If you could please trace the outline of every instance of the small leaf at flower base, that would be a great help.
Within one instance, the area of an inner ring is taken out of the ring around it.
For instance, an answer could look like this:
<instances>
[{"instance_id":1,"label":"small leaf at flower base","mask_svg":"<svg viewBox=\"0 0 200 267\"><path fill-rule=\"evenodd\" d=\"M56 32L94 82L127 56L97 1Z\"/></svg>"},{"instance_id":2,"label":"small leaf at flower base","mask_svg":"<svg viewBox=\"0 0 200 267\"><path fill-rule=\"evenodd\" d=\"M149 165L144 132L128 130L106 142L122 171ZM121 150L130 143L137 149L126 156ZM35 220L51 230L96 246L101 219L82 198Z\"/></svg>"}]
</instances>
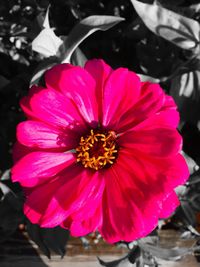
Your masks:
<instances>
[{"instance_id":1,"label":"small leaf at flower base","mask_svg":"<svg viewBox=\"0 0 200 267\"><path fill-rule=\"evenodd\" d=\"M180 47L186 49L192 50L198 46L199 46L199 40L200 26L198 22L194 20L178 14L174 12L162 7L155 4L152 5L143 3L136 0L130 0L134 6L136 11L143 21L148 28L157 35L162 37Z\"/></svg>"},{"instance_id":2,"label":"small leaf at flower base","mask_svg":"<svg viewBox=\"0 0 200 267\"><path fill-rule=\"evenodd\" d=\"M199 170L195 172L190 176L188 183L189 185L200 184L200 170ZM199 207L200 209L200 206Z\"/></svg>"},{"instance_id":3,"label":"small leaf at flower base","mask_svg":"<svg viewBox=\"0 0 200 267\"><path fill-rule=\"evenodd\" d=\"M193 210L197 212L200 212L200 196L199 192L194 192L193 196L191 197L190 202L191 205Z\"/></svg>"},{"instance_id":4,"label":"small leaf at flower base","mask_svg":"<svg viewBox=\"0 0 200 267\"><path fill-rule=\"evenodd\" d=\"M60 38L56 36L52 28L44 28L39 34L33 41L32 44L32 50L41 54L45 57L56 56L59 50L59 48L62 44L63 42Z\"/></svg>"},{"instance_id":5,"label":"small leaf at flower base","mask_svg":"<svg viewBox=\"0 0 200 267\"><path fill-rule=\"evenodd\" d=\"M195 213L190 204L187 200L182 200L181 203L181 207L184 213L186 221L187 221L189 225L194 226L196 226L196 217Z\"/></svg>"},{"instance_id":6,"label":"small leaf at flower base","mask_svg":"<svg viewBox=\"0 0 200 267\"><path fill-rule=\"evenodd\" d=\"M39 247L44 254L50 259L50 251L46 245L43 240L40 232L40 228L39 226L35 224L27 223L27 231L30 237Z\"/></svg>"},{"instance_id":7,"label":"small leaf at flower base","mask_svg":"<svg viewBox=\"0 0 200 267\"><path fill-rule=\"evenodd\" d=\"M189 170L190 174L191 174L190 178L190 182L188 183L191 183L191 180L192 174L196 173L196 170L199 168L196 162L188 155L183 151L182 150L182 155L183 155L187 163ZM200 176L199 178L199 183L200 181ZM195 183L197 182L192 182Z\"/></svg>"},{"instance_id":8,"label":"small leaf at flower base","mask_svg":"<svg viewBox=\"0 0 200 267\"><path fill-rule=\"evenodd\" d=\"M60 227L50 228L40 228L39 226L28 221L27 224L27 230L30 237L39 247L45 255L49 258L50 258L51 254L51 250L58 254L62 257L64 257L66 244L69 238L69 232L66 230Z\"/></svg>"},{"instance_id":9,"label":"small leaf at flower base","mask_svg":"<svg viewBox=\"0 0 200 267\"><path fill-rule=\"evenodd\" d=\"M114 16L101 16L93 15L95 16L90 16L84 19L77 24L72 30L64 42L64 51L62 56L62 62L68 63L70 60L72 54L81 42L94 32L99 30L104 31L106 31L120 22L124 20L123 18Z\"/></svg>"},{"instance_id":10,"label":"small leaf at flower base","mask_svg":"<svg viewBox=\"0 0 200 267\"><path fill-rule=\"evenodd\" d=\"M67 230L60 227L56 227L54 228L44 228L40 229L41 231L44 242L48 247L50 249L62 256L63 258L65 254L65 247L67 242L69 238L69 233Z\"/></svg>"},{"instance_id":11,"label":"small leaf at flower base","mask_svg":"<svg viewBox=\"0 0 200 267\"><path fill-rule=\"evenodd\" d=\"M2 181L6 180L10 180L10 169L7 170L2 174L1 179Z\"/></svg>"},{"instance_id":12,"label":"small leaf at flower base","mask_svg":"<svg viewBox=\"0 0 200 267\"><path fill-rule=\"evenodd\" d=\"M111 267L129 267L133 266L133 265L136 261L140 255L140 248L137 246L135 246L127 255L120 259L108 262L106 262L102 260L98 257L99 262L102 266Z\"/></svg>"}]
</instances>

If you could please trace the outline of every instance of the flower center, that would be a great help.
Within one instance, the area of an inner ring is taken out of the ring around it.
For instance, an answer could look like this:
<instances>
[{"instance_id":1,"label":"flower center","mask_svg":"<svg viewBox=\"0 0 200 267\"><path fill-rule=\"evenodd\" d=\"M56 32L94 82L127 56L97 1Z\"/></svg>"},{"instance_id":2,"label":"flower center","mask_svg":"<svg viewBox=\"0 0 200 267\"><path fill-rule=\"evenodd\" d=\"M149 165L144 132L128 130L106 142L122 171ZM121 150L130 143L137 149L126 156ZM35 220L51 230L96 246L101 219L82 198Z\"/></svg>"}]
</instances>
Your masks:
<instances>
[{"instance_id":1,"label":"flower center","mask_svg":"<svg viewBox=\"0 0 200 267\"><path fill-rule=\"evenodd\" d=\"M112 165L117 156L118 151L116 148L116 136L114 131L109 131L105 133L102 133L98 131L91 130L89 135L80 138L79 146L76 148L77 156L77 162L81 162L82 164L85 168L89 168L97 170L101 169L106 166Z\"/></svg>"}]
</instances>

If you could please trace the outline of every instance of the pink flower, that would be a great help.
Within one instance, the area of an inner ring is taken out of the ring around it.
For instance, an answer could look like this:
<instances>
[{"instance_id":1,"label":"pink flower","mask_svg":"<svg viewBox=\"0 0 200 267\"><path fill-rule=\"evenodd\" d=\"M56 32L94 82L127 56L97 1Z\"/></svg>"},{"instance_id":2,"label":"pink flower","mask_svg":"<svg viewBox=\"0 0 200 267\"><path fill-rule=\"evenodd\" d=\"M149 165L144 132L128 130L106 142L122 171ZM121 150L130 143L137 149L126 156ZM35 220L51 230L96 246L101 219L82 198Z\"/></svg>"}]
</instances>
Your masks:
<instances>
[{"instance_id":1,"label":"pink flower","mask_svg":"<svg viewBox=\"0 0 200 267\"><path fill-rule=\"evenodd\" d=\"M46 87L32 86L29 96L22 98L21 107L29 119L19 124L17 130L18 143L15 148L14 154L16 162L12 170L12 178L14 182L20 182L26 194L26 200L24 206L24 212L31 222L39 224L43 227L54 227L58 225L70 230L73 236L83 236L98 229L104 239L111 243L121 240L130 241L146 236L156 227L158 219L169 216L179 204L174 188L185 182L189 175L187 166L180 152L182 144L182 139L176 129L179 121L179 115L176 109L173 99L165 94L158 84L142 83L136 74L124 68L113 70L103 60L89 60L83 68L67 64L56 65L45 73Z\"/></svg>"}]
</instances>

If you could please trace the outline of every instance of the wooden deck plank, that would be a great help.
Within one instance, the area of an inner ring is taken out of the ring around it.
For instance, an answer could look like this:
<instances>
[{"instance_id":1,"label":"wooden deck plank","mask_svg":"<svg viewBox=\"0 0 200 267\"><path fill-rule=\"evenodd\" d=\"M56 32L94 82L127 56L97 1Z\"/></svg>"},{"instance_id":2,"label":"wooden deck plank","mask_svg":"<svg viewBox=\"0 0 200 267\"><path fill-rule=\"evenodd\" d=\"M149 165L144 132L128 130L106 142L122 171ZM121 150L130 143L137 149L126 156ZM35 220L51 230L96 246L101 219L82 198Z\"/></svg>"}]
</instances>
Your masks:
<instances>
[{"instance_id":1,"label":"wooden deck plank","mask_svg":"<svg viewBox=\"0 0 200 267\"><path fill-rule=\"evenodd\" d=\"M84 249L80 239L72 238L69 242L67 246L67 252L66 256L62 259L57 255L53 255L51 260L50 260L40 252L36 245L28 240L26 235L21 238L18 234L14 237L10 238L7 242L0 244L0 267L101 267L97 260L96 256L100 256L104 261L108 261L115 260L123 256L127 251L125 248L110 245L100 240L99 244L95 244L91 238L90 242L91 246L87 249ZM195 242L191 239L184 240L180 240L180 236L177 232L163 231L160 234L160 243L165 247L170 247L179 246L189 247ZM176 262L171 261L157 260L161 267L199 267L199 264L192 255L188 255L181 260ZM125 267L131 267L135 265L130 264L130 266Z\"/></svg>"}]
</instances>

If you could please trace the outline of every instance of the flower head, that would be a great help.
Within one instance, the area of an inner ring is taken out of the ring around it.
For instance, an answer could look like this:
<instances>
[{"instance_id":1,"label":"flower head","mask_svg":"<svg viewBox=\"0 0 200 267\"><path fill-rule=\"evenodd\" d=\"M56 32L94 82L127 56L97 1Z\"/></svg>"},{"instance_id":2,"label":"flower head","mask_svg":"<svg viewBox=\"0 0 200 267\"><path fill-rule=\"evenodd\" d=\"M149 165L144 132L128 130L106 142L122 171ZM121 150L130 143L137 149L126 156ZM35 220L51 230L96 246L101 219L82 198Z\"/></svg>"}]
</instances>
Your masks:
<instances>
[{"instance_id":1,"label":"flower head","mask_svg":"<svg viewBox=\"0 0 200 267\"><path fill-rule=\"evenodd\" d=\"M16 162L12 170L12 179L19 182L24 188L26 199L24 206L24 212L32 223L37 223L44 227L54 227L58 225L70 230L72 235L79 236L98 230L107 241L112 243L120 240L131 241L145 236L155 228L159 219L170 215L179 204L174 188L180 184L184 183L188 177L188 169L184 159L180 153L183 140L176 129L179 121L179 116L173 99L165 94L158 84L142 83L135 73L124 68L112 69L103 60L89 60L83 68L67 64L56 65L45 73L45 88L38 86L32 86L29 95L21 99L21 107L29 119L19 124L17 130L17 136L18 142L14 150Z\"/></svg>"}]
</instances>

